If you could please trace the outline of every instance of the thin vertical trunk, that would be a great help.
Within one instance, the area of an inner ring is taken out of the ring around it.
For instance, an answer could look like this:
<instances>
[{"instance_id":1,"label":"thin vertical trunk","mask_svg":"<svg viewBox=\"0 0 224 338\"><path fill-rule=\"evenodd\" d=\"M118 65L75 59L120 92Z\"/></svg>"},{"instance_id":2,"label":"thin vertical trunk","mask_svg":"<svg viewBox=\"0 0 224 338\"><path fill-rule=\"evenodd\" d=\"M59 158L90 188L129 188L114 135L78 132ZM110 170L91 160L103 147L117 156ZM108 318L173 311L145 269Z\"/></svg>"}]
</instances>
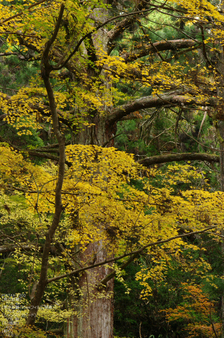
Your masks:
<instances>
[{"instance_id":1,"label":"thin vertical trunk","mask_svg":"<svg viewBox=\"0 0 224 338\"><path fill-rule=\"evenodd\" d=\"M59 160L58 175L56 187L55 192L55 209L52 223L46 234L46 238L43 250L40 275L39 278L38 283L33 286L31 302L28 317L26 323L28 325L34 325L36 318L39 306L46 288L47 282L47 278L49 255L51 243L56 231L59 224L63 208L62 203L61 192L64 178L65 164L65 140L63 136L60 131L59 122L56 107L56 103L53 90L49 79L50 77L51 68L49 62L49 51L57 36L58 31L60 27L61 22L64 10L64 6L62 3L60 10L58 18L56 23L54 32L50 40L46 43L42 58L41 69L41 74L44 81L45 87L47 91L49 102L53 126L54 132L57 138L59 146Z\"/></svg>"},{"instance_id":2,"label":"thin vertical trunk","mask_svg":"<svg viewBox=\"0 0 224 338\"><path fill-rule=\"evenodd\" d=\"M221 191L223 191L224 193L224 121L219 121L219 127L218 132L219 130L219 135L222 140L220 140L220 185ZM224 338L224 293L222 293L221 300L221 317L222 327L221 338ZM221 244L221 252L223 258L224 256L224 242L222 239ZM221 233L222 236L224 236L224 230L222 230ZM223 272L224 275L224 266L222 266Z\"/></svg>"},{"instance_id":3,"label":"thin vertical trunk","mask_svg":"<svg viewBox=\"0 0 224 338\"><path fill-rule=\"evenodd\" d=\"M218 132L219 130L220 142L220 185L221 191L224 191L224 121L219 121Z\"/></svg>"},{"instance_id":4,"label":"thin vertical trunk","mask_svg":"<svg viewBox=\"0 0 224 338\"><path fill-rule=\"evenodd\" d=\"M223 41L220 41L220 57L218 67L219 75L220 73L219 80L219 85L218 96L221 100L221 103L218 109L220 111L219 114L223 115L224 113L223 109L224 107L222 101L224 98L224 91L223 87L224 83L224 58ZM224 121L219 121L218 126L218 135L220 143L220 188L224 193ZM221 338L224 338L224 293L223 291L221 298L221 321L222 323ZM224 242L222 239L221 244L221 249L222 259L224 256ZM224 10L224 3L223 1L220 3L222 11ZM224 276L224 266L222 266L223 274ZM224 236L224 230L222 230L222 236Z\"/></svg>"}]
</instances>

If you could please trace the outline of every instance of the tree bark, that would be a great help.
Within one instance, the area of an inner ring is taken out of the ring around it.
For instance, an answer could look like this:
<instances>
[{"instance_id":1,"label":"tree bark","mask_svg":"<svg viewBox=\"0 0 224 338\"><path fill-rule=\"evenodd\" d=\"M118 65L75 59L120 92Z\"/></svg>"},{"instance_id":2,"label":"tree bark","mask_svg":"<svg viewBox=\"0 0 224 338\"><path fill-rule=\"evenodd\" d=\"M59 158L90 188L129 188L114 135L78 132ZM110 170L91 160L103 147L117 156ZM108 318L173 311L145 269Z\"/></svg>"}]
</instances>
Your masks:
<instances>
[{"instance_id":1,"label":"tree bark","mask_svg":"<svg viewBox=\"0 0 224 338\"><path fill-rule=\"evenodd\" d=\"M113 314L114 310L113 299L113 288L114 282L112 278L105 287L105 285L99 287L99 281L104 279L112 270L107 264L85 271L79 278L79 288L78 292L81 293L81 297L74 302L73 309L77 311L77 315L73 316L67 320L67 326L66 324L65 334L67 338L113 338ZM80 255L79 260L84 265L87 260L91 260L95 265L106 260L107 255L106 248L103 249L103 243L96 242L89 245L85 251Z\"/></svg>"}]
</instances>

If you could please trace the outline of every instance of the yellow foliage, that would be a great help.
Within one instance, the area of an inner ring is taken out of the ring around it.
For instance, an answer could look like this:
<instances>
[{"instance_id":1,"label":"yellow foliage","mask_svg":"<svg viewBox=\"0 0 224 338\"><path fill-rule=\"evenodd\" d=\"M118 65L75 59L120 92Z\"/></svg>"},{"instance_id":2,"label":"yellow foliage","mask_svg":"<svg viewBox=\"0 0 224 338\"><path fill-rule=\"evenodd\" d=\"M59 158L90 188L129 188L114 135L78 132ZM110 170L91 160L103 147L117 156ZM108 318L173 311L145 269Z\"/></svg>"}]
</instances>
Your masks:
<instances>
[{"instance_id":1,"label":"yellow foliage","mask_svg":"<svg viewBox=\"0 0 224 338\"><path fill-rule=\"evenodd\" d=\"M78 144L66 146L66 167L62 190L62 199L63 211L58 230L51 245L57 247L65 246L60 258L50 255L48 277L52 278L68 273L77 266L72 255L76 249L84 252L89 243L100 242L107 251L107 257L124 255L152 243L159 244L145 247L145 255L150 258L150 269L143 264L136 277L144 288L141 297L148 297L152 292L149 281L153 281L159 284L163 282L173 251L177 260L182 261L182 248L197 250L196 246L187 244L179 235L203 229L215 225L217 233L223 228L224 214L223 210L224 194L220 192L210 192L203 173L188 165L183 166L175 165L169 166L166 172L154 169L147 170L135 162L133 156L112 148L106 148L94 145L83 145ZM76 131L95 123L90 121L96 110L102 118L111 112L111 108L121 101L130 98L119 90L119 86L125 78L125 84L137 83L143 92L152 89L151 95L155 98L172 89L183 88L187 93L184 97L187 103L194 99L203 104L210 98L210 94L202 93L199 87L185 71L186 65L157 58L153 63L135 60L127 64L123 55L108 55L101 39L97 38L94 21L90 14L95 8L105 9L110 8L101 1L64 1L37 2L33 0L13 2L11 7L0 4L0 33L7 43L6 53L14 53L23 38L21 53L27 52L30 45L34 53L34 59L39 60L42 56L47 42L51 38L62 2L66 5L62 23L49 55L49 63L56 68L51 74L50 82L54 90L54 95L57 112L60 118L67 120ZM58 167L50 162L37 166L27 159L27 154L20 154L3 142L0 146L0 192L1 224L17 236L22 235L13 255L29 277L26 282L29 289L35 281L40 270L39 254L45 241L45 233L49 227L55 206L55 193L58 171ZM43 79L38 74L30 80L30 87L21 88L11 96L0 94L0 110L5 116L5 121L15 127L19 135L28 135L40 128L43 122L52 123L47 102L47 92L43 87ZM185 11L184 18L188 27L195 23L207 23L210 16L216 21L216 26L212 27L208 37L202 41L204 45L212 44L223 38L223 31L220 26L224 20L218 9L208 1L169 0L166 5L178 5ZM71 313L61 310L63 304L58 304L51 308L41 308L39 312L40 317L62 320ZM92 48L88 39L78 47L76 54L71 54L79 41L90 32L94 35L97 48L94 63L87 55L87 50ZM215 86L216 77L211 79L209 70L201 67L199 80L213 90ZM59 65L64 63L72 70L74 76L70 81L63 79L63 71ZM209 302L199 289L195 291L192 286L189 292L207 305ZM211 268L203 259L197 261L197 266L203 270L202 275ZM176 192L179 183L190 184L190 190ZM24 238L28 238L28 253L23 251L24 245ZM181 311L189 320L189 313L179 307L178 316ZM115 266L117 276L122 280L119 269ZM141 46L135 45L129 47L136 49L136 54ZM90 68L93 74L91 78L86 70ZM200 307L200 311L207 316L205 308ZM1 319L5 326L7 321L3 315ZM123 37L127 41L129 37L128 33ZM69 66L65 62L70 55ZM193 305L197 311L199 302ZM174 240L165 243L170 237ZM197 67L191 71L197 71ZM89 113L91 118L87 119Z\"/></svg>"},{"instance_id":2,"label":"yellow foliage","mask_svg":"<svg viewBox=\"0 0 224 338\"><path fill-rule=\"evenodd\" d=\"M182 191L179 195L174 193L175 183L203 179L203 175L190 166L169 166L167 172L163 174L160 170L148 170L148 178L141 177L141 172L143 168L134 161L133 156L112 148L102 148L98 146L71 145L66 147L66 158L68 165L66 170L62 192L63 204L65 209L64 216L61 222L61 231L67 235L63 240L66 247L62 261L70 260L70 255L73 249L78 246L84 250L89 243L101 241L110 254L120 255L139 248L152 242L161 241L177 236L182 232L196 231L207 227L216 225L217 229L222 229L224 217L223 208L224 194L220 192L211 193L206 190L193 190ZM57 172L57 167L49 163L39 167L32 164L6 146L2 146L0 168L2 193L0 203L4 209L5 217L1 220L7 224L9 220L26 219L32 231L42 236L48 224L45 215L54 213L54 195ZM148 297L151 293L151 287L147 281L153 280L158 284L164 281L167 267L170 261L170 253L174 251L176 259L181 259L182 247L197 251L197 246L186 244L180 237L174 240L157 246L151 246L146 249L151 261L150 269L144 267L137 273L136 277L144 287L142 297ZM9 196L5 195L4 191L10 190L13 186L13 191L24 190L27 205L29 205L29 213ZM16 253L17 261L26 262L35 271L40 270L32 256L24 256L19 247ZM197 261L197 267L201 266L204 273L211 267L204 261ZM157 176L163 187L157 187L155 182ZM60 242L60 232L54 239ZM134 187L137 182L141 189ZM55 265L53 257L50 264Z\"/></svg>"}]
</instances>

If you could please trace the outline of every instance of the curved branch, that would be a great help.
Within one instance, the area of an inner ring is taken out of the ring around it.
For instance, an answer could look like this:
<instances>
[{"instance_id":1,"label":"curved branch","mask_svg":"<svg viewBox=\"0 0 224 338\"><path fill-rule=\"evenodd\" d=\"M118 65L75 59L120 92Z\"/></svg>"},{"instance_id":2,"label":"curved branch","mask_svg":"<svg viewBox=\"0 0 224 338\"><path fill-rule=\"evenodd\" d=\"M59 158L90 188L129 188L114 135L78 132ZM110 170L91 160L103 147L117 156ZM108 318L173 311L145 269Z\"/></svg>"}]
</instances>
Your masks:
<instances>
[{"instance_id":1,"label":"curved branch","mask_svg":"<svg viewBox=\"0 0 224 338\"><path fill-rule=\"evenodd\" d=\"M53 70L59 70L66 66L67 64L70 60L75 54L77 52L83 41L90 37L100 29L107 25L107 24L120 18L125 17L133 16L149 12L151 10L143 10L145 9L138 11L130 13L124 14L119 15L109 19L91 30L91 31L85 34L78 42L73 50L67 57L64 61L60 61L63 60L63 56L56 66L52 67Z\"/></svg>"},{"instance_id":2,"label":"curved branch","mask_svg":"<svg viewBox=\"0 0 224 338\"><path fill-rule=\"evenodd\" d=\"M107 34L109 38L107 45L109 48L108 54L109 52L109 55L114 46L113 41L117 38L125 31L125 29L132 25L136 20L136 18L143 14L142 10L141 12L141 7L139 4L138 8L138 12L136 12L132 13L132 15L127 17L121 21L116 24L116 26L111 29ZM149 9L148 12L150 11Z\"/></svg>"},{"instance_id":3,"label":"curved branch","mask_svg":"<svg viewBox=\"0 0 224 338\"><path fill-rule=\"evenodd\" d=\"M214 163L214 162L219 163L220 160L219 155L208 154L204 153L182 153L178 154L170 154L154 156L148 157L137 162L147 167L152 165L170 162L175 161L190 161L192 160L205 161L209 162Z\"/></svg>"},{"instance_id":4,"label":"curved branch","mask_svg":"<svg viewBox=\"0 0 224 338\"><path fill-rule=\"evenodd\" d=\"M149 96L143 97L134 101L129 102L121 106L112 109L111 114L106 121L111 125L121 120L125 116L129 115L129 114L142 109L155 107L157 108L162 107L183 106L195 105L217 106L217 99L212 97L211 97L203 102L195 97L183 94L183 90L175 91L164 94L159 95L161 96Z\"/></svg>"},{"instance_id":5,"label":"curved branch","mask_svg":"<svg viewBox=\"0 0 224 338\"><path fill-rule=\"evenodd\" d=\"M195 47L198 43L193 40L189 39L180 39L176 40L171 40L159 41L154 43L143 45L140 49L136 49L136 50L130 53L126 53L120 56L127 62L130 62L147 55L150 53L157 53L160 51L172 50L176 51L177 50L191 47Z\"/></svg>"}]
</instances>

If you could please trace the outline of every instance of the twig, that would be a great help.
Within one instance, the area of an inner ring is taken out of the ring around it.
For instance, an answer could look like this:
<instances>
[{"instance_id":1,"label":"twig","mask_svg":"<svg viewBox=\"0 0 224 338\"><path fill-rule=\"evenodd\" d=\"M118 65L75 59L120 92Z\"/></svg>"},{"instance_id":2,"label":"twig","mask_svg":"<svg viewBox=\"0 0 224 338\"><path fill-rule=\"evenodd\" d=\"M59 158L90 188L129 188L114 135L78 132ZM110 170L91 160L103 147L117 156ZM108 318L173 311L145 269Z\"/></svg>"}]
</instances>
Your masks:
<instances>
[{"instance_id":1,"label":"twig","mask_svg":"<svg viewBox=\"0 0 224 338\"><path fill-rule=\"evenodd\" d=\"M192 235L197 234L203 233L215 228L217 227L215 226L211 226L211 227L201 230L193 232L190 232L186 234L179 235L172 237L169 238L165 240L161 240L154 242L148 244L137 250L117 257L107 260L105 260L99 263L95 264L79 269L73 271L69 273L58 276L47 280L47 284L54 282L63 278L78 274L81 272L100 266L113 262L117 261L126 257L131 256L126 262L121 265L120 269L123 269L131 263L137 256L143 252L146 248L162 244L175 240L175 239L187 237ZM99 285L106 284L109 280L115 276L116 272L114 271L113 271L100 282Z\"/></svg>"}]
</instances>

